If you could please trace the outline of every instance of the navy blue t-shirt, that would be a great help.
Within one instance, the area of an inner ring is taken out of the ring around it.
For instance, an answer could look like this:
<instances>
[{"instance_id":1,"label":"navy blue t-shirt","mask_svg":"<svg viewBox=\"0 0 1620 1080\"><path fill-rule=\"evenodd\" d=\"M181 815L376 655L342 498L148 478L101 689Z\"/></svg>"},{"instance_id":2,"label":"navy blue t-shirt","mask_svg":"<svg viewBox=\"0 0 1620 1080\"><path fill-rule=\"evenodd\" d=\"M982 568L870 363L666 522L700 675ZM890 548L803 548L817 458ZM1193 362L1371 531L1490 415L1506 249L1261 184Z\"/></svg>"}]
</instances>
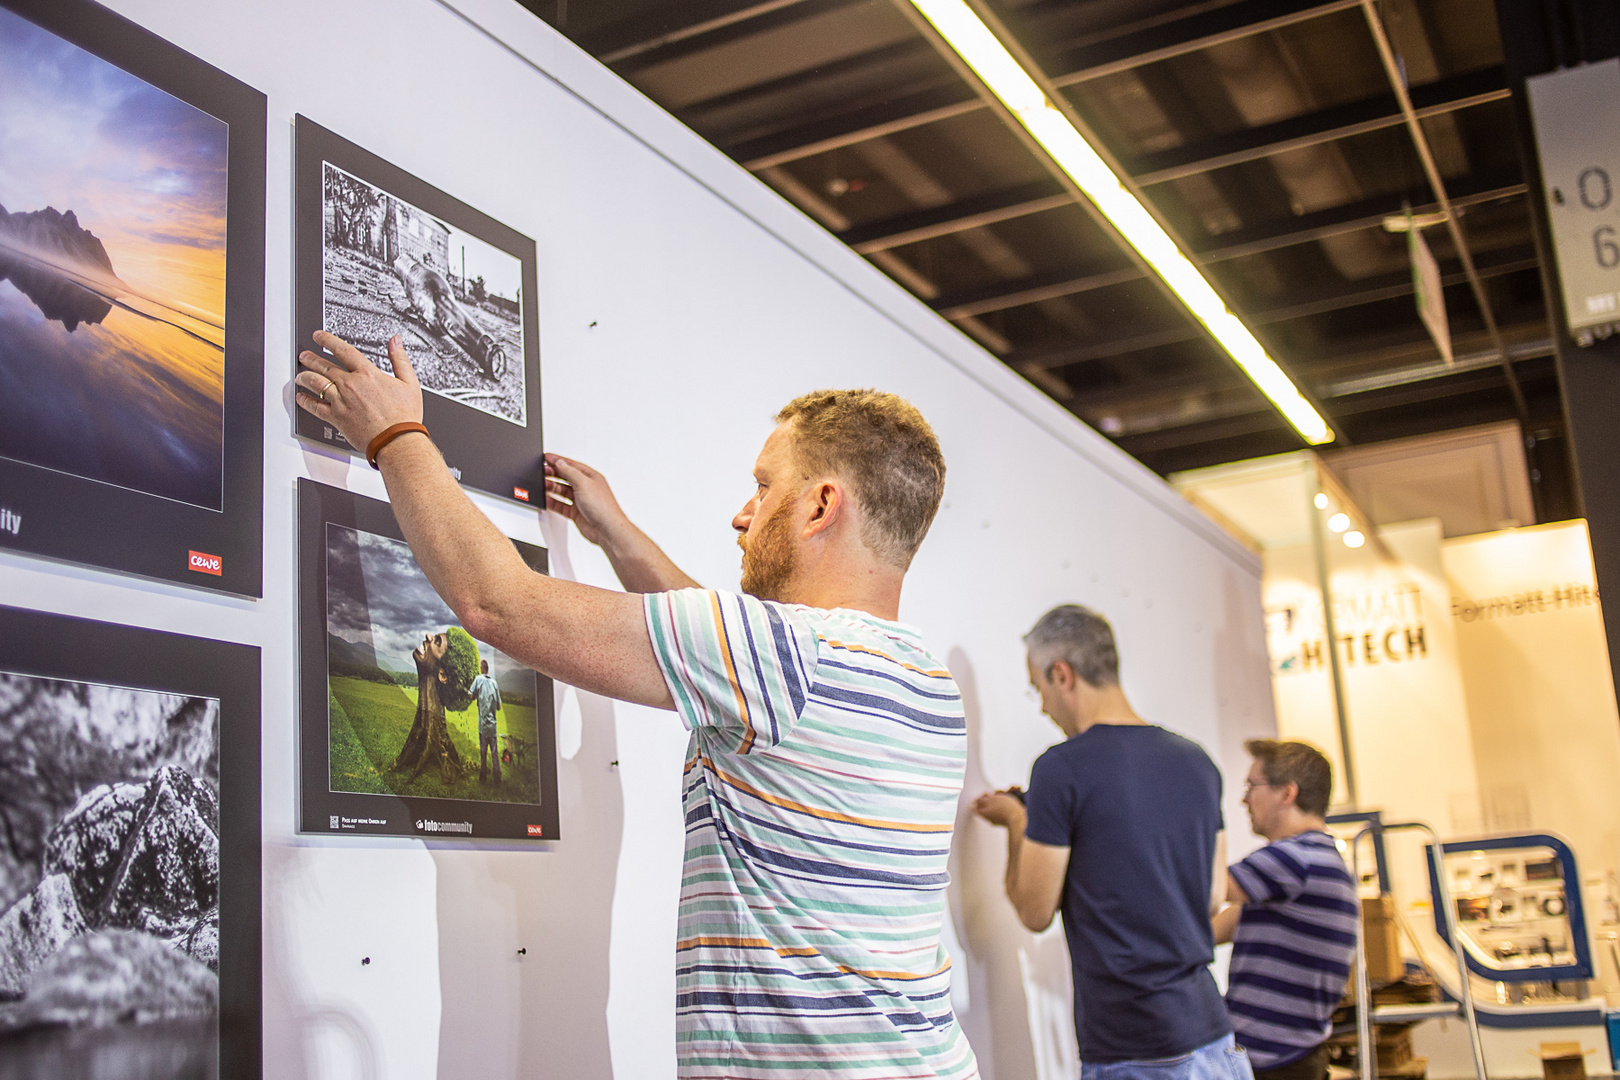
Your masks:
<instances>
[{"instance_id":1,"label":"navy blue t-shirt","mask_svg":"<svg viewBox=\"0 0 1620 1080\"><path fill-rule=\"evenodd\" d=\"M1222 781L1217 767L1198 744L1152 725L1097 725L1044 752L1034 765L1027 796L1029 840L1072 849L1061 910L1073 968L1076 1030L1081 1060L1095 1062L1150 1060L1182 1055L1232 1032L1223 1000L1209 970L1214 946L1209 913L1215 838L1223 826L1220 804Z\"/></svg>"}]
</instances>

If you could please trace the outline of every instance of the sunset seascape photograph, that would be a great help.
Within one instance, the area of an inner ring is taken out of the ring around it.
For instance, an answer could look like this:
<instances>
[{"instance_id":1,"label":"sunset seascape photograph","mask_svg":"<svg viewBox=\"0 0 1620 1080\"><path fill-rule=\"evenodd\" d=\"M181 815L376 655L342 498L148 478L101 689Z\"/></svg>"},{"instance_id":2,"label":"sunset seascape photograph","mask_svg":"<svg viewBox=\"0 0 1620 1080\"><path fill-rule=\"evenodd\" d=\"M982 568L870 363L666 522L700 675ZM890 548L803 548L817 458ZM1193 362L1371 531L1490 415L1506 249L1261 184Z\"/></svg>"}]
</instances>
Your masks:
<instances>
[{"instance_id":1,"label":"sunset seascape photograph","mask_svg":"<svg viewBox=\"0 0 1620 1080\"><path fill-rule=\"evenodd\" d=\"M222 121L0 7L0 233L0 457L217 511L223 504L228 125Z\"/></svg>"}]
</instances>

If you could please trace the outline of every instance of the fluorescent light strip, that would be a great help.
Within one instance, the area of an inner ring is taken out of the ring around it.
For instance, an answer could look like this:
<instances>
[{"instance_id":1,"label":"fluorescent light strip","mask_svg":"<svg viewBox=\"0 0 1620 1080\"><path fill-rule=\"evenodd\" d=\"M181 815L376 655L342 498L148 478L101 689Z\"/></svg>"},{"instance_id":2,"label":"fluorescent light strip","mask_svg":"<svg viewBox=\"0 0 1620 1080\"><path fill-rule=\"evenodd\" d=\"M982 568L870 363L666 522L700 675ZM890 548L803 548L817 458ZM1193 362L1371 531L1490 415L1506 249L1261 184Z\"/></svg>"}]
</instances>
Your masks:
<instances>
[{"instance_id":1,"label":"fluorescent light strip","mask_svg":"<svg viewBox=\"0 0 1620 1080\"><path fill-rule=\"evenodd\" d=\"M1231 312L1199 271L1078 130L1049 100L1036 82L973 10L960 0L910 0L921 13L1172 290L1309 444L1325 444L1335 439L1331 429L1243 323Z\"/></svg>"}]
</instances>

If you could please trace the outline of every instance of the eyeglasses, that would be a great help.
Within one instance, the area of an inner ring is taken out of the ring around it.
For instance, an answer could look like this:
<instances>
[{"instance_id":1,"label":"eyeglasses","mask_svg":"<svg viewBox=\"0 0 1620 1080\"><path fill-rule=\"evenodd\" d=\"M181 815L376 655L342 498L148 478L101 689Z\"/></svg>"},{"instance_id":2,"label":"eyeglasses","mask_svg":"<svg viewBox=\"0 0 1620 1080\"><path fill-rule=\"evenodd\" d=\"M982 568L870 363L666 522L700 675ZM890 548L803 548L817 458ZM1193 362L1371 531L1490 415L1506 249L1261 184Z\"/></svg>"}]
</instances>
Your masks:
<instances>
[{"instance_id":1,"label":"eyeglasses","mask_svg":"<svg viewBox=\"0 0 1620 1080\"><path fill-rule=\"evenodd\" d=\"M1039 702L1041 699L1039 691L1034 685L1027 685L1024 689L1024 695L1030 702Z\"/></svg>"},{"instance_id":2,"label":"eyeglasses","mask_svg":"<svg viewBox=\"0 0 1620 1080\"><path fill-rule=\"evenodd\" d=\"M1273 787L1278 786L1265 781L1257 782L1246 780L1244 786L1244 795L1247 796L1255 787Z\"/></svg>"}]
</instances>

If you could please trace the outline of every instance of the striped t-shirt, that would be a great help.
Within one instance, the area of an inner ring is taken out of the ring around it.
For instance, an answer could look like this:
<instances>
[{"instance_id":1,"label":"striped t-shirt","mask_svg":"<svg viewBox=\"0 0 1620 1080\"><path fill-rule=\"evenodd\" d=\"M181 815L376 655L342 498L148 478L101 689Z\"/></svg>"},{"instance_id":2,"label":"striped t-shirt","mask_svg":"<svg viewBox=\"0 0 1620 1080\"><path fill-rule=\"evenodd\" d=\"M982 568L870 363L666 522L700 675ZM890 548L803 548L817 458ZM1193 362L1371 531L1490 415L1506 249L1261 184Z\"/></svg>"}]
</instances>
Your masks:
<instances>
[{"instance_id":1,"label":"striped t-shirt","mask_svg":"<svg viewBox=\"0 0 1620 1080\"><path fill-rule=\"evenodd\" d=\"M1234 934L1226 1000L1237 1043L1247 1050L1255 1069L1273 1069L1305 1057L1331 1034L1331 1016L1342 998L1354 960L1360 911L1355 886L1332 837L1322 831L1310 831L1269 844L1228 869L1251 902L1244 905Z\"/></svg>"},{"instance_id":2,"label":"striped t-shirt","mask_svg":"<svg viewBox=\"0 0 1620 1080\"><path fill-rule=\"evenodd\" d=\"M681 1078L862 1080L977 1077L976 1060L950 1008L949 960L940 944L950 842L965 763L965 718L958 688L913 629L852 610L821 610L690 588L645 597L645 615L654 651L680 715L692 732L683 783L686 841L677 940L677 1056Z\"/></svg>"}]
</instances>

